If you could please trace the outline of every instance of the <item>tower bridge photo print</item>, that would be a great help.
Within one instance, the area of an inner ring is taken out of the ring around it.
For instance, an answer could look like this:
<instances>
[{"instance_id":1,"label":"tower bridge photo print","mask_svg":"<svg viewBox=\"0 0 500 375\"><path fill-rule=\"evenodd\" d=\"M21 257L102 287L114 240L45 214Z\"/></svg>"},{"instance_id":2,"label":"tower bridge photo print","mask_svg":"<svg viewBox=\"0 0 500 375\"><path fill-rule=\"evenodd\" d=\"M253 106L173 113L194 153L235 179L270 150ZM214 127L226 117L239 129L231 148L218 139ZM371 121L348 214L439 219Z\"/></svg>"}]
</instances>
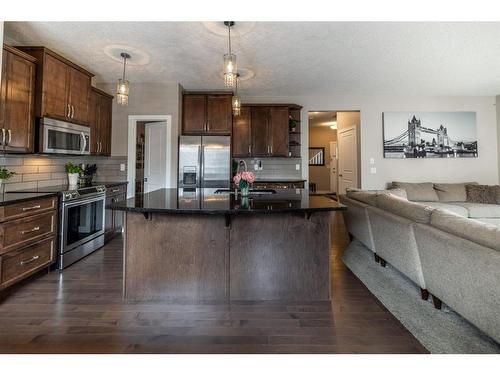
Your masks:
<instances>
[{"instance_id":1,"label":"tower bridge photo print","mask_svg":"<svg viewBox=\"0 0 500 375\"><path fill-rule=\"evenodd\" d=\"M384 158L452 158L477 157L476 112L383 112Z\"/></svg>"}]
</instances>

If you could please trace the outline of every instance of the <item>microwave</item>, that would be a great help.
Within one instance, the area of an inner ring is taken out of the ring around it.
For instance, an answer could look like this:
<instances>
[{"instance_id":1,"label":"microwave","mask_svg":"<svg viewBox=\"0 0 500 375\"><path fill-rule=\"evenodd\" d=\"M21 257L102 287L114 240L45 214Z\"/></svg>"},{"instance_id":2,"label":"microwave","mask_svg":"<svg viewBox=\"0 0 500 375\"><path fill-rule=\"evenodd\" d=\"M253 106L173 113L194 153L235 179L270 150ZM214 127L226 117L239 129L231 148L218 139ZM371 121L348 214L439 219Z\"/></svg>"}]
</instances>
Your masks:
<instances>
[{"instance_id":1,"label":"microwave","mask_svg":"<svg viewBox=\"0 0 500 375\"><path fill-rule=\"evenodd\" d=\"M45 117L40 119L38 131L39 143L39 153L62 154L67 154L86 155L90 154L90 127L70 123Z\"/></svg>"}]
</instances>

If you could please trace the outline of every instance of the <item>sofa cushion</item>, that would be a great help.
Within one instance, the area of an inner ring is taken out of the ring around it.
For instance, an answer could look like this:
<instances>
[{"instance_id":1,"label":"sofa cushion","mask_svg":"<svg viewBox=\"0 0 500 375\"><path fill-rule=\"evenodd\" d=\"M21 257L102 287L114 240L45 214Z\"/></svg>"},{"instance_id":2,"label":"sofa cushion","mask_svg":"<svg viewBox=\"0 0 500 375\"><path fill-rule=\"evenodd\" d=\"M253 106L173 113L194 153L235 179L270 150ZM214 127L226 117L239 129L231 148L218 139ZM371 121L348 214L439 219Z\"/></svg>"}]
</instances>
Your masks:
<instances>
[{"instance_id":1,"label":"sofa cushion","mask_svg":"<svg viewBox=\"0 0 500 375\"><path fill-rule=\"evenodd\" d=\"M476 218L478 219L473 219L487 224L493 225L500 229L500 218Z\"/></svg>"},{"instance_id":2,"label":"sofa cushion","mask_svg":"<svg viewBox=\"0 0 500 375\"><path fill-rule=\"evenodd\" d=\"M468 209L460 205L453 203L454 204L449 203L439 202L418 202L418 203L423 205L430 206L437 209L446 210L450 211L463 217L469 217L469 214Z\"/></svg>"},{"instance_id":3,"label":"sofa cushion","mask_svg":"<svg viewBox=\"0 0 500 375\"><path fill-rule=\"evenodd\" d=\"M407 199L406 192L402 189L377 190L367 190L349 189L346 193L347 197L352 199L357 200L369 205L376 206L376 195L381 194L389 193L398 197L405 199Z\"/></svg>"},{"instance_id":4,"label":"sofa cushion","mask_svg":"<svg viewBox=\"0 0 500 375\"><path fill-rule=\"evenodd\" d=\"M500 186L496 185L495 186L481 185L466 185L467 198L466 202L474 203L497 204L497 199L500 192Z\"/></svg>"},{"instance_id":5,"label":"sofa cushion","mask_svg":"<svg viewBox=\"0 0 500 375\"><path fill-rule=\"evenodd\" d=\"M439 197L434 189L434 184L429 182L427 183L415 183L399 182L395 181L391 184L393 188L397 188L404 189L407 195L407 199L411 201L419 201L434 202L439 201Z\"/></svg>"},{"instance_id":6,"label":"sofa cushion","mask_svg":"<svg viewBox=\"0 0 500 375\"><path fill-rule=\"evenodd\" d=\"M466 184L471 185L477 185L476 181L469 183L435 183L434 188L438 196L440 202L465 202L467 198Z\"/></svg>"},{"instance_id":7,"label":"sofa cushion","mask_svg":"<svg viewBox=\"0 0 500 375\"><path fill-rule=\"evenodd\" d=\"M500 251L500 229L493 225L488 224L472 219L468 219L447 211L436 209L431 213L431 225L439 229L457 236L471 241L496 250Z\"/></svg>"},{"instance_id":8,"label":"sofa cushion","mask_svg":"<svg viewBox=\"0 0 500 375\"><path fill-rule=\"evenodd\" d=\"M388 194L380 194L376 196L376 206L379 208L414 221L425 224L430 222L430 216L433 209L432 207L413 202Z\"/></svg>"},{"instance_id":9,"label":"sofa cushion","mask_svg":"<svg viewBox=\"0 0 500 375\"><path fill-rule=\"evenodd\" d=\"M500 205L496 204L474 203L461 202L457 202L453 204L459 206L466 208L468 211L468 218L500 218Z\"/></svg>"}]
</instances>

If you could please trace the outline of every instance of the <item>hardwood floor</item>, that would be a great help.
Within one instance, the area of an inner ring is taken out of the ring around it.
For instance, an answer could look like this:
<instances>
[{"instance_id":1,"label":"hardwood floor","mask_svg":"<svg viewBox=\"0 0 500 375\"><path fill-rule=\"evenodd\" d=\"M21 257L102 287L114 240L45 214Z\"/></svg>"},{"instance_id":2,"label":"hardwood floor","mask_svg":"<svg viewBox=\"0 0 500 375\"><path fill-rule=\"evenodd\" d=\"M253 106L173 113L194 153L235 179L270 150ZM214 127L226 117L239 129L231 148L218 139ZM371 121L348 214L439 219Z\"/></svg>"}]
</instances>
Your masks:
<instances>
[{"instance_id":1,"label":"hardwood floor","mask_svg":"<svg viewBox=\"0 0 500 375\"><path fill-rule=\"evenodd\" d=\"M341 215L337 215L332 226L332 303L296 304L255 303L224 305L170 305L158 303L125 303L122 299L122 240L117 238L103 248L62 272L39 275L10 290L0 301L0 353L426 353L425 348L395 319L343 264L340 257L349 241Z\"/></svg>"}]
</instances>

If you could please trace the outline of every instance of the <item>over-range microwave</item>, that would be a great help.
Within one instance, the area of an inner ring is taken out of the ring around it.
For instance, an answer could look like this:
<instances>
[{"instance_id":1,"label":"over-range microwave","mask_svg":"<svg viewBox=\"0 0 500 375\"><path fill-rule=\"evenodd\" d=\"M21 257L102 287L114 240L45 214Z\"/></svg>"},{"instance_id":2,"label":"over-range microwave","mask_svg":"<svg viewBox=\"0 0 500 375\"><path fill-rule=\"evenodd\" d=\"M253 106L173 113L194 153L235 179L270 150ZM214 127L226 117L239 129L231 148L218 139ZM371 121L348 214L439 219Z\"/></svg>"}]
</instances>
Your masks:
<instances>
[{"instance_id":1,"label":"over-range microwave","mask_svg":"<svg viewBox=\"0 0 500 375\"><path fill-rule=\"evenodd\" d=\"M86 155L90 154L90 128L87 126L83 126L45 117L40 119L38 127L39 149L39 153L62 154L67 154Z\"/></svg>"}]
</instances>

